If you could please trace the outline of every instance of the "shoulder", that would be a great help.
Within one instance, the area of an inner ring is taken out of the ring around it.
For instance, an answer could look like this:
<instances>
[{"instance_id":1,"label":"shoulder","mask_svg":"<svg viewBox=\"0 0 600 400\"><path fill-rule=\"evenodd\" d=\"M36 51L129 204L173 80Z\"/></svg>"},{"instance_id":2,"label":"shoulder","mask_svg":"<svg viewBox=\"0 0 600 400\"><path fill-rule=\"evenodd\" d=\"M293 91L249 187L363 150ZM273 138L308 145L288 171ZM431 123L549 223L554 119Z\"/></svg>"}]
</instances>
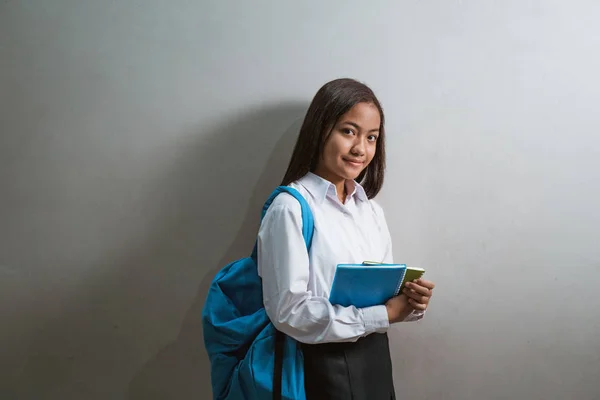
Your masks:
<instances>
[{"instance_id":1,"label":"shoulder","mask_svg":"<svg viewBox=\"0 0 600 400\"><path fill-rule=\"evenodd\" d=\"M372 207L373 213L375 217L375 220L378 225L380 230L389 237L389 232L388 223L383 209L377 201L371 199L369 200Z\"/></svg>"},{"instance_id":2,"label":"shoulder","mask_svg":"<svg viewBox=\"0 0 600 400\"><path fill-rule=\"evenodd\" d=\"M269 208L268 213L271 209L275 210L279 210L283 209L291 211L298 214L301 214L301 208L300 203L295 197L290 194L286 192L282 192L275 198ZM304 198L308 203L309 199L309 194L304 187L293 182L290 186L298 191Z\"/></svg>"},{"instance_id":3,"label":"shoulder","mask_svg":"<svg viewBox=\"0 0 600 400\"><path fill-rule=\"evenodd\" d=\"M293 219L300 220L302 219L302 209L299 201L295 197L288 193L282 191L272 202L265 215L265 220ZM312 209L311 199L309 198L309 194L303 186L293 183L290 186L298 191L304 198Z\"/></svg>"},{"instance_id":4,"label":"shoulder","mask_svg":"<svg viewBox=\"0 0 600 400\"><path fill-rule=\"evenodd\" d=\"M277 213L289 213L296 214L300 215L301 211L301 206L297 199L291 195L287 193L281 193L275 198L267 211L266 215Z\"/></svg>"},{"instance_id":5,"label":"shoulder","mask_svg":"<svg viewBox=\"0 0 600 400\"><path fill-rule=\"evenodd\" d=\"M370 203L372 207L374 212L378 217L383 218L385 217L384 211L383 209L378 202L373 199L370 199L369 202Z\"/></svg>"}]
</instances>

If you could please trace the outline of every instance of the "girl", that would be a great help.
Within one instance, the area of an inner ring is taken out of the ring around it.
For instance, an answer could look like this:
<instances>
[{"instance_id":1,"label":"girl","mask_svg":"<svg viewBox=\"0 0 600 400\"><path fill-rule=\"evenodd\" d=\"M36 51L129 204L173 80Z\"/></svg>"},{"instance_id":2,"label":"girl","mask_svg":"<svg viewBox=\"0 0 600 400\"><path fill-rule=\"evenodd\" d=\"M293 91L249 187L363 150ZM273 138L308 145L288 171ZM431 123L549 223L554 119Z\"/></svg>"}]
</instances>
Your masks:
<instances>
[{"instance_id":1,"label":"girl","mask_svg":"<svg viewBox=\"0 0 600 400\"><path fill-rule=\"evenodd\" d=\"M258 237L258 264L263 286L263 299L267 314L277 329L302 343L305 366L305 388L308 399L378 400L395 398L387 331L391 323L421 319L430 301L434 283L423 279L410 283L404 292L383 305L359 309L331 304L328 300L336 267L339 263L359 263L370 260L392 263L392 243L382 208L372 199L380 190L383 182L385 165L385 138L383 109L373 92L365 85L350 79L338 79L325 84L316 94L307 112L282 185L288 185L298 190L310 205L315 224L311 250L307 252L302 234L301 208L297 200L285 193L278 196L268 210L261 224Z\"/></svg>"}]
</instances>

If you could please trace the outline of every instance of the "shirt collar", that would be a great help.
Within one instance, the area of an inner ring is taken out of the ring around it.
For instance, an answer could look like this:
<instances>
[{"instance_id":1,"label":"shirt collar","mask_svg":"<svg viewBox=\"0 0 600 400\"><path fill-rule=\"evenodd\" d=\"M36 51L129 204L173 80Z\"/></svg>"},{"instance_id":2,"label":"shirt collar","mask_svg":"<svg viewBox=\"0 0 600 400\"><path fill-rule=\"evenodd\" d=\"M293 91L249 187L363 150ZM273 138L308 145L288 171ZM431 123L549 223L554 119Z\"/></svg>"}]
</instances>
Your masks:
<instances>
[{"instance_id":1,"label":"shirt collar","mask_svg":"<svg viewBox=\"0 0 600 400\"><path fill-rule=\"evenodd\" d=\"M298 183L305 187L310 194L320 203L324 201L329 191L334 197L336 193L336 189L334 184L311 172L310 172L303 177L299 179ZM368 201L368 198L364 189L360 184L355 181L348 182L347 190L349 194L349 197L355 196L356 199L362 201Z\"/></svg>"},{"instance_id":2,"label":"shirt collar","mask_svg":"<svg viewBox=\"0 0 600 400\"><path fill-rule=\"evenodd\" d=\"M366 202L369 200L367 195L364 189L360 184L355 181L351 181L350 183L355 187L352 191L348 190L348 192L351 192L351 196L355 196L358 200Z\"/></svg>"}]
</instances>

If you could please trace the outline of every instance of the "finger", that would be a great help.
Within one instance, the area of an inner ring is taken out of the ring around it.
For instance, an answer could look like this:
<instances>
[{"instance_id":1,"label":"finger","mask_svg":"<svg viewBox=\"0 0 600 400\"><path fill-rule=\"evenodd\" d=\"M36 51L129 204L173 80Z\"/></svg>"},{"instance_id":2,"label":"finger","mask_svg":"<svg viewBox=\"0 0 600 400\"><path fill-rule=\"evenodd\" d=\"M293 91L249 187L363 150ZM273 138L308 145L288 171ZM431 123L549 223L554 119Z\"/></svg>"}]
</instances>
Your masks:
<instances>
[{"instance_id":1,"label":"finger","mask_svg":"<svg viewBox=\"0 0 600 400\"><path fill-rule=\"evenodd\" d=\"M435 286L434 282L423 279L417 279L415 283L416 283L421 286L423 286L431 290L432 290L436 287Z\"/></svg>"},{"instance_id":2,"label":"finger","mask_svg":"<svg viewBox=\"0 0 600 400\"><path fill-rule=\"evenodd\" d=\"M412 290L406 288L405 287L404 292L410 300L411 299L423 304L428 304L429 300L429 296L425 296Z\"/></svg>"},{"instance_id":3,"label":"finger","mask_svg":"<svg viewBox=\"0 0 600 400\"><path fill-rule=\"evenodd\" d=\"M418 302L411 298L409 298L409 303L415 310L419 310L423 311L427 309L427 304L423 304Z\"/></svg>"},{"instance_id":4,"label":"finger","mask_svg":"<svg viewBox=\"0 0 600 400\"><path fill-rule=\"evenodd\" d=\"M432 293L431 290L424 286L422 286L418 284L410 282L408 282L405 286L414 291L422 295L430 297Z\"/></svg>"}]
</instances>

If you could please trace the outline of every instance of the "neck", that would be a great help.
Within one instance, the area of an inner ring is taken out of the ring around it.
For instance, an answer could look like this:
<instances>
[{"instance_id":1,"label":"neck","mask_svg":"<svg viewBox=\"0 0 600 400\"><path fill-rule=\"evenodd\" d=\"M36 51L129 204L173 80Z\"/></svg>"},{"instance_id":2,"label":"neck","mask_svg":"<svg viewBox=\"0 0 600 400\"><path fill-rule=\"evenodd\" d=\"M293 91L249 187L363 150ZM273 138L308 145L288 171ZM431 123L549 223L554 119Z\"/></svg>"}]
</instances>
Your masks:
<instances>
[{"instance_id":1,"label":"neck","mask_svg":"<svg viewBox=\"0 0 600 400\"><path fill-rule=\"evenodd\" d=\"M343 181L335 184L336 188L337 195L341 203L344 204L347 196L345 180Z\"/></svg>"},{"instance_id":2,"label":"neck","mask_svg":"<svg viewBox=\"0 0 600 400\"><path fill-rule=\"evenodd\" d=\"M339 199L342 204L344 204L347 196L345 188L346 188L346 179L339 177L333 177L326 173L317 170L317 171L312 172L324 179L332 183L336 188L336 192Z\"/></svg>"},{"instance_id":3,"label":"neck","mask_svg":"<svg viewBox=\"0 0 600 400\"><path fill-rule=\"evenodd\" d=\"M332 180L326 177L322 177L332 183L333 183L336 189L337 196L341 203L345 204L346 199L347 195L347 189L346 191L347 186L346 183L347 183L345 179L340 179Z\"/></svg>"}]
</instances>

